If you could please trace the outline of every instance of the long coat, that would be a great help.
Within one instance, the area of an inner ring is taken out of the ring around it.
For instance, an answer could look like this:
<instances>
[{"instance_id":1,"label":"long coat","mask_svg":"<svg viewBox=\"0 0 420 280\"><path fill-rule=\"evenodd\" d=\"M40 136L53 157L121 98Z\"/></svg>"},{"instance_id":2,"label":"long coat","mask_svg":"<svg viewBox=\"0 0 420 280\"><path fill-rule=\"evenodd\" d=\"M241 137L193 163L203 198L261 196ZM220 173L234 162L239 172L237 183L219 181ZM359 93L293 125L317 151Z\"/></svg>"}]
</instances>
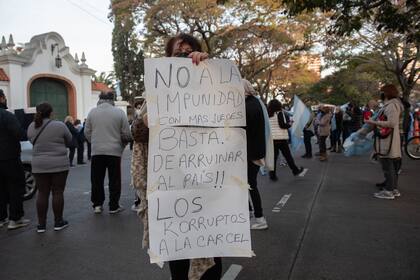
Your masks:
<instances>
[{"instance_id":1,"label":"long coat","mask_svg":"<svg viewBox=\"0 0 420 280\"><path fill-rule=\"evenodd\" d=\"M377 121L379 127L387 127L393 129L392 133L387 137L383 139L376 137L375 146L375 150L379 155L380 157L389 158L401 158L401 144L399 127L400 119L403 109L402 104L399 99L395 98L385 102L384 107L379 111L378 116L382 114L386 116L386 121Z\"/></svg>"}]
</instances>

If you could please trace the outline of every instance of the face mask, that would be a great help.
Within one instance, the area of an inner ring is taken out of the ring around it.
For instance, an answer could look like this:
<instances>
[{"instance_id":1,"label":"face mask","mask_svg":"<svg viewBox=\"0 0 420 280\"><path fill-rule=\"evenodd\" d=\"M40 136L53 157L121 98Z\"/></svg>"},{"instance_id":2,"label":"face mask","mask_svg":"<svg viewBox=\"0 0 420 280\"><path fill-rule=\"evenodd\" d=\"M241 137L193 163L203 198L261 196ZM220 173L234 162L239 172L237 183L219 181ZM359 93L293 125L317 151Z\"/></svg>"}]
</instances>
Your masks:
<instances>
[{"instance_id":1,"label":"face mask","mask_svg":"<svg viewBox=\"0 0 420 280\"><path fill-rule=\"evenodd\" d=\"M176 57L180 57L187 58L190 53L186 52L180 52L182 53L178 53L176 56Z\"/></svg>"}]
</instances>

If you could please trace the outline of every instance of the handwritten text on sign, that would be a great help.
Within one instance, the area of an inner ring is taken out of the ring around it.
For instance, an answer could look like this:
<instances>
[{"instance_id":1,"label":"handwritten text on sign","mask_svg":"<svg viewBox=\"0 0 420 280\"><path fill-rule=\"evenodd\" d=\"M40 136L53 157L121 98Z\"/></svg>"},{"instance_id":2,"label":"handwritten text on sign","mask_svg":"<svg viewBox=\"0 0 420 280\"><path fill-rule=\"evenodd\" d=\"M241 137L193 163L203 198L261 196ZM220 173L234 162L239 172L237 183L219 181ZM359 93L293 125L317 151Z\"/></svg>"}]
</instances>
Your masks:
<instances>
[{"instance_id":1,"label":"handwritten text on sign","mask_svg":"<svg viewBox=\"0 0 420 280\"><path fill-rule=\"evenodd\" d=\"M237 67L230 60L214 59L201 62L198 66L192 64L192 59L180 58L145 59L145 84L147 95L149 125L169 125L174 126L178 125L207 126L217 127L226 126L245 126L246 122L245 113L245 97L241 77Z\"/></svg>"},{"instance_id":2,"label":"handwritten text on sign","mask_svg":"<svg viewBox=\"0 0 420 280\"><path fill-rule=\"evenodd\" d=\"M148 184L150 187L147 191L162 190L208 188L222 188L226 185L235 185L239 184L246 185L247 180L246 165L247 161L246 146L246 137L245 130L241 128L167 127L151 127L149 145L148 170Z\"/></svg>"},{"instance_id":3,"label":"handwritten text on sign","mask_svg":"<svg viewBox=\"0 0 420 280\"><path fill-rule=\"evenodd\" d=\"M248 192L236 186L227 186L223 190L205 189L195 189L172 191L156 191L148 195L149 207L150 254L152 263L163 261L200 257L233 256L252 257L248 205Z\"/></svg>"}]
</instances>

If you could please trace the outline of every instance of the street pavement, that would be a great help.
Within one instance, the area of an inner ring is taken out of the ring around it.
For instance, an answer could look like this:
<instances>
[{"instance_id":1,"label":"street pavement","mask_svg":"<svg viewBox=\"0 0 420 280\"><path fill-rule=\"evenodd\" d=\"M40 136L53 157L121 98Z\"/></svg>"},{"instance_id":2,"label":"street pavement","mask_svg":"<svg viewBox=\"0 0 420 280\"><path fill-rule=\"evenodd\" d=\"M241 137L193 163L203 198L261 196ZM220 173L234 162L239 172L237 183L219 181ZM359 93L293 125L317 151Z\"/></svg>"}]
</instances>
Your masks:
<instances>
[{"instance_id":1,"label":"street pavement","mask_svg":"<svg viewBox=\"0 0 420 280\"><path fill-rule=\"evenodd\" d=\"M331 154L328 162L321 163L315 159L304 160L296 156L297 163L310 169L304 177L294 177L288 167L280 167L278 171L279 181L273 182L260 174L258 179L265 215L269 224L269 230L252 232L252 243L256 258L223 258L224 280L241 279L245 280L258 279L310 279L368 279L392 280L399 279L420 279L420 186L419 181L420 161L404 159L400 183L401 197L393 201L374 199L372 193L376 191L374 184L383 180L379 164L371 163L367 157L346 158L341 154ZM148 254L141 247L142 226L138 217L130 209L135 195L130 186L130 151L124 153L123 168L123 186L121 203L127 210L112 216L106 211L99 215L95 215L90 205L90 165L80 166L71 169L65 193L65 218L71 223L68 228L60 232L53 232L53 217L50 209L46 234L36 234L35 198L25 203L26 217L32 221L29 227L12 231L0 227L0 280L101 279L109 280L170 279L167 264L163 269L149 263Z\"/></svg>"}]
</instances>

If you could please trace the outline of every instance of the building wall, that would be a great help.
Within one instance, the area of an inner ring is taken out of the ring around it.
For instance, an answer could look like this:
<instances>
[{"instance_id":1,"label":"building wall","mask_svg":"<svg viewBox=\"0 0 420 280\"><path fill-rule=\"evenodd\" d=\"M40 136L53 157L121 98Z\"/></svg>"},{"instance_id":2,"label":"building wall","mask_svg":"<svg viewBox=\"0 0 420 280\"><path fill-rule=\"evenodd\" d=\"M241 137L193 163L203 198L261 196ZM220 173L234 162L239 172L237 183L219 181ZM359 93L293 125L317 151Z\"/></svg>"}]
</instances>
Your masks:
<instances>
[{"instance_id":1,"label":"building wall","mask_svg":"<svg viewBox=\"0 0 420 280\"><path fill-rule=\"evenodd\" d=\"M85 118L92 106L91 101L92 88L91 87L91 77L95 71L88 68L84 61L80 65L69 53L69 48L65 46L64 41L59 34L53 32L43 34L34 36L25 46L28 51L21 54L17 52L13 53L14 58L8 60L7 55L0 67L4 69L10 80L9 82L0 82L0 86L5 92L8 98L9 107L12 109L29 108L30 104L30 87L32 82L38 78L51 78L63 81L67 88L69 93L69 102L70 112L75 117L81 119ZM54 61L59 51L62 62L62 66L57 68ZM57 45L52 51L52 45Z\"/></svg>"},{"instance_id":2,"label":"building wall","mask_svg":"<svg viewBox=\"0 0 420 280\"><path fill-rule=\"evenodd\" d=\"M6 82L0 81L0 89L2 89L8 100L9 103L10 94L9 96L9 82Z\"/></svg>"}]
</instances>

